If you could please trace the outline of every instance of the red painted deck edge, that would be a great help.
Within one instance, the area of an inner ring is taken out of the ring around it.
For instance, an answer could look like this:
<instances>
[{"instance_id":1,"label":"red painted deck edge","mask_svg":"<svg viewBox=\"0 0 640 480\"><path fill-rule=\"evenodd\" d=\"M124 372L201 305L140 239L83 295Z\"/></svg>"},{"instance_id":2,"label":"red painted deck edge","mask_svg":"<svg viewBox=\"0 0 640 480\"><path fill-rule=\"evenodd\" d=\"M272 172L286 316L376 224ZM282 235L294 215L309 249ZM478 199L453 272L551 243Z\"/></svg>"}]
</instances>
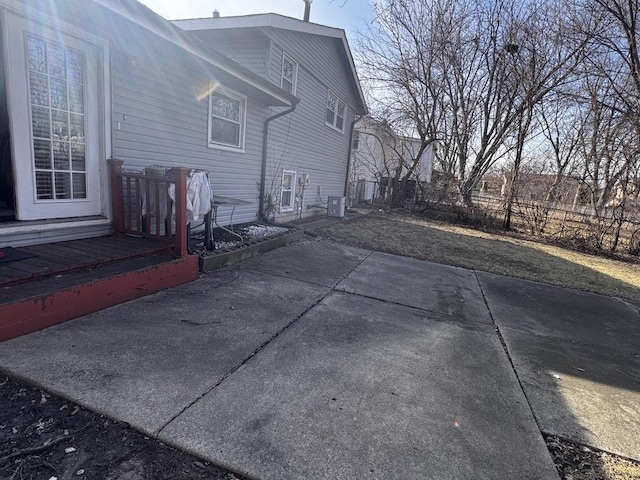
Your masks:
<instances>
[{"instance_id":1,"label":"red painted deck edge","mask_svg":"<svg viewBox=\"0 0 640 480\"><path fill-rule=\"evenodd\" d=\"M56 324L110 307L121 303L195 280L199 277L197 256L187 256L165 263L77 286L51 294L16 302L0 307L0 342L40 330Z\"/></svg>"}]
</instances>

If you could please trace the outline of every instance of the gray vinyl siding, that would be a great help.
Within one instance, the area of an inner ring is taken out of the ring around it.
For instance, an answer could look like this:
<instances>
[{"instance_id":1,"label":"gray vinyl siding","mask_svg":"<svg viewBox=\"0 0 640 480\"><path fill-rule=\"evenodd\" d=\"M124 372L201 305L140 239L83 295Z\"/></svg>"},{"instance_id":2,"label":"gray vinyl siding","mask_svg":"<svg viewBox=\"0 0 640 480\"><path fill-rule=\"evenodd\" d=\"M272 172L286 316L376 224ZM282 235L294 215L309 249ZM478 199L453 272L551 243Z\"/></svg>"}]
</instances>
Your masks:
<instances>
[{"instance_id":1,"label":"gray vinyl siding","mask_svg":"<svg viewBox=\"0 0 640 480\"><path fill-rule=\"evenodd\" d=\"M301 100L295 112L273 122L270 127L269 138L267 193L271 193L278 205L280 199L282 170L294 170L298 176L308 174L311 183L305 189L302 216L325 213L327 196L343 196L344 192L350 146L350 129L354 118L357 101L349 68L342 60L343 53L340 40L332 38L267 28L263 30L272 38L270 78L279 84L284 50L298 65L296 96ZM330 90L348 105L343 134L325 124L327 95ZM276 214L278 220L285 221L297 218L301 212ZM296 193L301 188L296 184Z\"/></svg>"},{"instance_id":2,"label":"gray vinyl siding","mask_svg":"<svg viewBox=\"0 0 640 480\"><path fill-rule=\"evenodd\" d=\"M103 217L89 217L86 221L84 225L75 225L71 227L67 226L71 222L65 221L58 222L50 229L39 230L35 232L31 231L14 232L10 233L3 232L0 238L0 247L4 247L8 246L17 247L66 241L106 236L113 233L113 229L111 223L104 223Z\"/></svg>"},{"instance_id":3,"label":"gray vinyl siding","mask_svg":"<svg viewBox=\"0 0 640 480\"><path fill-rule=\"evenodd\" d=\"M267 27L261 28L224 29L192 32L209 45L280 86L282 69L283 51L298 63L296 94L300 101L295 111L270 123L268 138L267 176L265 191L275 205L279 208L281 197L281 185L283 170L295 171L298 179L303 174L309 175L310 183L305 189L302 216L322 213L328 196L342 196L344 192L350 146L350 130L359 100L357 89L341 40L333 38ZM330 90L348 106L343 134L325 124L327 95ZM297 218L299 211L280 213L276 207L275 217L282 222ZM270 109L270 115L278 113L282 109ZM296 183L296 194L301 187Z\"/></svg>"},{"instance_id":4,"label":"gray vinyl siding","mask_svg":"<svg viewBox=\"0 0 640 480\"><path fill-rule=\"evenodd\" d=\"M220 52L261 76L268 78L269 48L269 41L267 37L260 32L255 30L227 30L212 30L192 31L190 33Z\"/></svg>"},{"instance_id":5,"label":"gray vinyl siding","mask_svg":"<svg viewBox=\"0 0 640 480\"><path fill-rule=\"evenodd\" d=\"M242 223L256 220L258 215L258 203L262 148L262 124L267 112L267 108L248 97L247 102L244 152L237 152L208 147L208 95L197 98L207 87L211 78L177 64L168 63L161 56L148 55L136 61L135 69L112 69L113 124L113 154L135 168L150 165L179 165L208 171L214 194L249 201L252 205L238 206L233 213L233 223ZM219 224L229 224L232 207L220 207L218 214Z\"/></svg>"},{"instance_id":6,"label":"gray vinyl siding","mask_svg":"<svg viewBox=\"0 0 640 480\"><path fill-rule=\"evenodd\" d=\"M266 28L262 30L271 38L273 54L270 69L270 78L279 84L282 65L282 50L286 51L289 56L298 63L308 76L315 78L318 82L329 88L352 108L358 104L357 91L346 56L340 39L295 32L272 28ZM309 93L297 92L297 96L303 101L307 100Z\"/></svg>"},{"instance_id":7,"label":"gray vinyl siding","mask_svg":"<svg viewBox=\"0 0 640 480\"><path fill-rule=\"evenodd\" d=\"M261 172L263 122L269 109L251 98L247 99L244 153L208 148L208 97L206 93L210 81L215 80L204 68L201 62L191 57L181 49L107 10L88 2L71 2L69 7L68 21L82 29L104 38L109 42L110 58L111 108L112 157L124 160L124 167L140 168L150 165L179 166L208 170L214 194L249 201L250 205L237 207L233 213L233 223L253 222L258 216L259 185ZM220 207L218 214L219 224L229 224L232 207ZM234 85L224 85L233 90Z\"/></svg>"}]
</instances>

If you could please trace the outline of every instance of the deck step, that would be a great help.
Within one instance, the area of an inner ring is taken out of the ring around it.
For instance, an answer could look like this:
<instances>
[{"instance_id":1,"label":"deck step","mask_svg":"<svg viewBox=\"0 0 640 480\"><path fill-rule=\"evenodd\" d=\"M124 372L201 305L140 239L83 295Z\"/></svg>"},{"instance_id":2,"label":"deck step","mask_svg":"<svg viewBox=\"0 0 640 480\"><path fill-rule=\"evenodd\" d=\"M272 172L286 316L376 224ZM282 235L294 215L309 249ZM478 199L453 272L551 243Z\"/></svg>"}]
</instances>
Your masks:
<instances>
[{"instance_id":1,"label":"deck step","mask_svg":"<svg viewBox=\"0 0 640 480\"><path fill-rule=\"evenodd\" d=\"M0 264L0 288L60 274L73 270L80 270L130 258L138 257L156 253L167 253L171 252L171 246L160 242L139 238L110 236L105 237L77 240L48 244L27 246L19 249L35 256L19 261Z\"/></svg>"},{"instance_id":2,"label":"deck step","mask_svg":"<svg viewBox=\"0 0 640 480\"><path fill-rule=\"evenodd\" d=\"M29 333L112 306L194 280L198 277L198 260L196 256L177 258L165 253L156 253L141 257L131 258L39 279L29 282L0 288L0 342Z\"/></svg>"}]
</instances>

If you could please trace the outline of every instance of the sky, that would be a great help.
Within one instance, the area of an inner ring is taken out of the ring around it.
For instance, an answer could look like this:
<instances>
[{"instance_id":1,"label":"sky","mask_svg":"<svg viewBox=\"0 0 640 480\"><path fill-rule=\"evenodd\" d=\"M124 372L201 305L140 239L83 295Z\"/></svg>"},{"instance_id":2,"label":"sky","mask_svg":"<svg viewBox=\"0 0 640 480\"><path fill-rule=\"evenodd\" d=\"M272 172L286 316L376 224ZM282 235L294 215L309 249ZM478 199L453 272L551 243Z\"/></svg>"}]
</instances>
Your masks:
<instances>
[{"instance_id":1,"label":"sky","mask_svg":"<svg viewBox=\"0 0 640 480\"><path fill-rule=\"evenodd\" d=\"M218 10L222 16L230 16L272 12L296 18L302 19L304 12L304 0L156 0L138 0L168 20L187 18L195 18L210 17L214 9ZM372 11L369 0L312 0L310 21L334 27L345 29L350 45L354 45L357 31L365 32L367 23L372 21Z\"/></svg>"}]
</instances>

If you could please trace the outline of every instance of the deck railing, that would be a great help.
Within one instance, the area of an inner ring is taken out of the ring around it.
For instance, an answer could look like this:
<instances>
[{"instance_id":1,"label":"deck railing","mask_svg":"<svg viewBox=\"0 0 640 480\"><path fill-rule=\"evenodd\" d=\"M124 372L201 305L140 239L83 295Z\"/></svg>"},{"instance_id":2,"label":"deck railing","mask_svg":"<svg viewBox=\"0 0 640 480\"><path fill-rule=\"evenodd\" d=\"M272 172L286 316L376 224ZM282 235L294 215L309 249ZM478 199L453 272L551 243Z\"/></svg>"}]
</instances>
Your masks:
<instances>
[{"instance_id":1,"label":"deck railing","mask_svg":"<svg viewBox=\"0 0 640 480\"><path fill-rule=\"evenodd\" d=\"M187 256L187 210L186 202L188 169L184 167L173 167L165 175L139 171L124 171L123 161L118 159L109 160L111 175L112 198L114 230L116 234L153 238L173 244L175 256ZM175 185L175 202L169 196L168 191L171 184Z\"/></svg>"}]
</instances>

